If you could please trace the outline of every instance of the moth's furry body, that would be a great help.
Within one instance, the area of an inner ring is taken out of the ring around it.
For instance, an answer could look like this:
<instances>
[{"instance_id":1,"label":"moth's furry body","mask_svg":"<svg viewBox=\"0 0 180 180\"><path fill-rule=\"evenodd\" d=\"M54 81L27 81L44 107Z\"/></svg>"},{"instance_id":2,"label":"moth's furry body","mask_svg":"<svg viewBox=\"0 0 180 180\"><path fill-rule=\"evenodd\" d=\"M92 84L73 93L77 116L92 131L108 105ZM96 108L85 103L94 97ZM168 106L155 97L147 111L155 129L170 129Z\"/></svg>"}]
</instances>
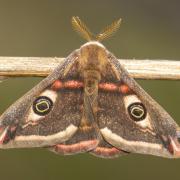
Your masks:
<instances>
[{"instance_id":1,"label":"moth's furry body","mask_svg":"<svg viewBox=\"0 0 180 180\"><path fill-rule=\"evenodd\" d=\"M180 145L179 141L180 135L179 127L166 111L147 94L129 75L115 56L110 53L102 44L96 41L90 41L71 53L52 73L2 114L0 118L0 148L4 149L9 148L43 147L60 154L73 154L83 152L89 152L97 156L102 157L109 158L130 153L137 153L148 154L171 158L180 157ZM78 18L74 18L73 22L78 30L89 40L92 35L85 25ZM95 37L100 40L112 33L119 25L119 20Z\"/></svg>"}]
</instances>

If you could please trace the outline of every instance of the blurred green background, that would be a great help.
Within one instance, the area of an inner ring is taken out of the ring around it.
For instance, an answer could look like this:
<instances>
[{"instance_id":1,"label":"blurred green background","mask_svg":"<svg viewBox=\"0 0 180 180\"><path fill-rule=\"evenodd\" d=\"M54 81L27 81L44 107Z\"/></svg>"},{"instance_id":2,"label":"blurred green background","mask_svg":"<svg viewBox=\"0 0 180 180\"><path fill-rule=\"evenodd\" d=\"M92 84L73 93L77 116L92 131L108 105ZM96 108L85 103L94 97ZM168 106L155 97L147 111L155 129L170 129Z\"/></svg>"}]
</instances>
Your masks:
<instances>
[{"instance_id":1,"label":"blurred green background","mask_svg":"<svg viewBox=\"0 0 180 180\"><path fill-rule=\"evenodd\" d=\"M85 21L92 31L97 33L105 26L109 24L120 16L123 20L120 31L113 37L102 43L119 58L135 58L142 59L146 58L153 59L165 59L180 60L180 1L176 0L110 0L97 1L93 0L75 0L77 1L59 0L33 0L29 1L25 0L0 0L0 56L27 56L62 57L66 56L72 51L82 45L85 41L78 36L71 28L70 20L73 15L78 15ZM90 155L84 154L73 156L59 156L42 149L13 149L11 150L0 150L0 179L8 180L10 179L25 180L74 179L81 180L102 179L106 180L113 179L144 179L148 180L157 179L180 179L180 160L170 160L157 157L141 155L131 155L111 160L100 159ZM145 80L147 81L138 81L173 117L180 125L180 114L179 110L180 94L180 81L159 81ZM39 82L42 78L14 78L6 81L0 84L0 114L17 99Z\"/></svg>"}]
</instances>

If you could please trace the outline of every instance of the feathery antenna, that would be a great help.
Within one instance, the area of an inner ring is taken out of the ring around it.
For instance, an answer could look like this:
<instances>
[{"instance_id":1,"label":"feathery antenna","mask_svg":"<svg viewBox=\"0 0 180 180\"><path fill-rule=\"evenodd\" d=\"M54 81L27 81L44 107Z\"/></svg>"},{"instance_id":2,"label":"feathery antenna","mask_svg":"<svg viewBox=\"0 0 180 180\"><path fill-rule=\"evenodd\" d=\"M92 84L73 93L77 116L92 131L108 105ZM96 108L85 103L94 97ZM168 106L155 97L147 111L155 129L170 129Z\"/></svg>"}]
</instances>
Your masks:
<instances>
[{"instance_id":1,"label":"feathery antenna","mask_svg":"<svg viewBox=\"0 0 180 180\"><path fill-rule=\"evenodd\" d=\"M114 34L119 28L121 23L121 19L119 19L115 21L110 25L103 29L99 34L95 36L80 19L79 17L76 16L72 17L72 22L71 20L73 28L85 39L88 41L92 41L93 40L97 41L101 41L108 38Z\"/></svg>"},{"instance_id":2,"label":"feathery antenna","mask_svg":"<svg viewBox=\"0 0 180 180\"><path fill-rule=\"evenodd\" d=\"M94 40L93 39L93 35L90 31L85 24L85 23L82 22L79 17L75 16L77 17L72 17L72 22L71 20L73 28L85 39L88 41Z\"/></svg>"},{"instance_id":3,"label":"feathery antenna","mask_svg":"<svg viewBox=\"0 0 180 180\"><path fill-rule=\"evenodd\" d=\"M110 25L105 28L96 36L96 40L99 41L101 41L108 38L114 34L119 28L121 23L121 19L119 19L115 21Z\"/></svg>"}]
</instances>

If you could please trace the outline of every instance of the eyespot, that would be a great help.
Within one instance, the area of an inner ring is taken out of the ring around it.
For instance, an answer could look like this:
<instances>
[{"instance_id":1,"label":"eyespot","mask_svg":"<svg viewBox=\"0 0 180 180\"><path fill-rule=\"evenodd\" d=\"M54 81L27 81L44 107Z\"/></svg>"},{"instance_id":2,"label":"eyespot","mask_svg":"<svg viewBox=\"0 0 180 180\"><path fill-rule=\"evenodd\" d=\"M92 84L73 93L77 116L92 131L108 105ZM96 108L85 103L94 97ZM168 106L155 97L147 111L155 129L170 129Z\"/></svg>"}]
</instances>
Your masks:
<instances>
[{"instance_id":1,"label":"eyespot","mask_svg":"<svg viewBox=\"0 0 180 180\"><path fill-rule=\"evenodd\" d=\"M139 102L137 102L130 104L128 107L128 111L130 116L133 120L138 121L144 120L147 114L146 110L143 104Z\"/></svg>"},{"instance_id":2,"label":"eyespot","mask_svg":"<svg viewBox=\"0 0 180 180\"><path fill-rule=\"evenodd\" d=\"M43 116L47 114L51 111L53 104L52 100L46 96L39 96L33 103L33 111L37 114L41 116Z\"/></svg>"}]
</instances>

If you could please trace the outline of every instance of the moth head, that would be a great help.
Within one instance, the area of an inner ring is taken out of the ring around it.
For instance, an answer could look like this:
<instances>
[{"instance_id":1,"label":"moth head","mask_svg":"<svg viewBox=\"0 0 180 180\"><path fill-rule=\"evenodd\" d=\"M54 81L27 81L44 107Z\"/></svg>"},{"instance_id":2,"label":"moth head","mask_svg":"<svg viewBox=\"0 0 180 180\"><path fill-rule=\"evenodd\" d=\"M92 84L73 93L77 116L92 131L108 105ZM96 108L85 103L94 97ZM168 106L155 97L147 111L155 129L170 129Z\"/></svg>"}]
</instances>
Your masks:
<instances>
[{"instance_id":1,"label":"moth head","mask_svg":"<svg viewBox=\"0 0 180 180\"><path fill-rule=\"evenodd\" d=\"M91 77L89 76L93 77L93 73L95 76L95 72L96 70L99 75L99 71L103 71L107 68L106 67L108 61L108 57L106 49L102 44L96 41L91 41L86 43L80 47L80 56L79 60L81 67L81 71L87 72L89 74L84 75L84 78ZM90 75L88 72L88 71L91 73ZM101 77L97 78L100 79L100 78Z\"/></svg>"}]
</instances>

